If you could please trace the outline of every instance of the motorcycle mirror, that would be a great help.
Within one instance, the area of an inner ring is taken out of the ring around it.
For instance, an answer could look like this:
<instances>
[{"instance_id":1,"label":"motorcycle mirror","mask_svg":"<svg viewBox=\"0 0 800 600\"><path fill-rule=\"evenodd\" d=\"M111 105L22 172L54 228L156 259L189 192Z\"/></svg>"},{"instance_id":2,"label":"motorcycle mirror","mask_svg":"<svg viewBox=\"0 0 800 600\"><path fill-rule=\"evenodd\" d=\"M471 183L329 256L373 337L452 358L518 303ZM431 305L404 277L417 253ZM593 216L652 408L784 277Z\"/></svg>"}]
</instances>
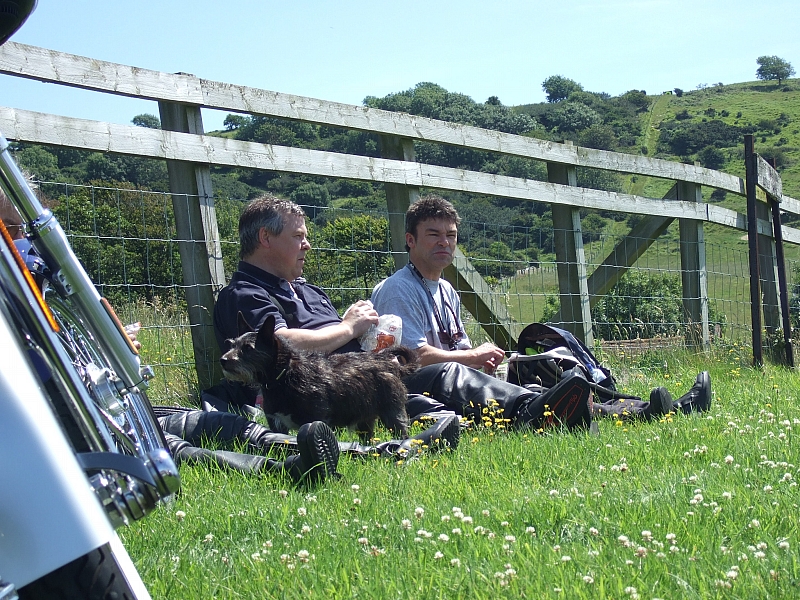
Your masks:
<instances>
[{"instance_id":1,"label":"motorcycle mirror","mask_svg":"<svg viewBox=\"0 0 800 600\"><path fill-rule=\"evenodd\" d=\"M37 6L38 0L0 0L0 46L6 41L20 28Z\"/></svg>"}]
</instances>

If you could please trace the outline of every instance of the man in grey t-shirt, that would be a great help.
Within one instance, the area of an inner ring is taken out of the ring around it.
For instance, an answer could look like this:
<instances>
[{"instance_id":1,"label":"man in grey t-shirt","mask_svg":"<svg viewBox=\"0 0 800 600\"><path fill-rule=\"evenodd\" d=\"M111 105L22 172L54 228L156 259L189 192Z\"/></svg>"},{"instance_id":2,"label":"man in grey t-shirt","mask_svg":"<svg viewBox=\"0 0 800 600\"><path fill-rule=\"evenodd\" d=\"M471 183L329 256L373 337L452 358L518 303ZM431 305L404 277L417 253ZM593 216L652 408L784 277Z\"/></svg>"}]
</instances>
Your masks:
<instances>
[{"instance_id":1,"label":"man in grey t-shirt","mask_svg":"<svg viewBox=\"0 0 800 600\"><path fill-rule=\"evenodd\" d=\"M409 264L374 287L371 299L378 314L396 314L403 320L402 344L416 349L422 365L444 364L446 377L441 378L437 398L446 404L460 404L466 408L465 399L477 398L481 409L489 399L495 400L503 407L506 418L538 428L554 416L569 427L588 426L593 411L595 415L617 414L649 419L677 410L688 412L707 409L710 403L710 379L706 372L700 374L693 389L674 403L666 388L656 388L651 394L650 403L629 397L623 402L592 403L588 385L578 373L572 373L570 386L563 381L533 397L527 389L500 381L490 376L504 358L504 351L488 341L472 349L460 318L460 299L451 284L442 278L442 271L452 263L457 242L457 230L460 219L452 204L439 196L429 195L414 203L406 213L406 249L409 254ZM448 403L447 398L457 398L461 401ZM460 366L482 369L483 373Z\"/></svg>"}]
</instances>

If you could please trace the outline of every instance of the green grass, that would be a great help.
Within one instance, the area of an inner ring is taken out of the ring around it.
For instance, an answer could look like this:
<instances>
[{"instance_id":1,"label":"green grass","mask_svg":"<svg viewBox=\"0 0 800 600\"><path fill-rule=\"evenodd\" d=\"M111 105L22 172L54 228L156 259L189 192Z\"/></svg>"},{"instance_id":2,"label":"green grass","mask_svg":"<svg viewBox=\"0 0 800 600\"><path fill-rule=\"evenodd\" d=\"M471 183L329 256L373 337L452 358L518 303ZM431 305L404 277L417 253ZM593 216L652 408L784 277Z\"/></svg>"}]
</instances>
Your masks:
<instances>
[{"instance_id":1,"label":"green grass","mask_svg":"<svg viewBox=\"0 0 800 600\"><path fill-rule=\"evenodd\" d=\"M120 533L154 598L620 598L785 598L800 595L797 479L800 447L794 439L800 426L800 375L771 366L760 372L744 366L747 350L733 348L723 357L649 354L619 373L624 390L643 395L653 386L666 385L674 395L686 390L700 369L710 368L715 392L712 410L703 416L676 416L659 423L618 424L609 420L600 423L600 436L555 432L545 435L487 429L466 432L458 449L398 465L388 460L340 460L343 479L306 491L277 476L249 477L205 467L183 467L183 490L172 503Z\"/></svg>"}]
</instances>

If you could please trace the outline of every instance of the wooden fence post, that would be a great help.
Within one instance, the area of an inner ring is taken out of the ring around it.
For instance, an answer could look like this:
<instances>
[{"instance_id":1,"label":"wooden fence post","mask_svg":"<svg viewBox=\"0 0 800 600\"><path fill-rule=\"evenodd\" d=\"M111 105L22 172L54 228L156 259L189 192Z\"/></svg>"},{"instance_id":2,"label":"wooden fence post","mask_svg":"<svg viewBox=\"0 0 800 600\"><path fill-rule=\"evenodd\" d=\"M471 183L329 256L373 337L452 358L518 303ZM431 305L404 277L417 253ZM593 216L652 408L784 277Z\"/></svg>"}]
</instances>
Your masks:
<instances>
[{"instance_id":1,"label":"wooden fence post","mask_svg":"<svg viewBox=\"0 0 800 600\"><path fill-rule=\"evenodd\" d=\"M710 348L708 313L707 273L703 222L697 220L679 219L681 271L683 302L686 324L686 343L691 347ZM701 185L680 181L676 186L677 200L702 203Z\"/></svg>"},{"instance_id":2,"label":"wooden fence post","mask_svg":"<svg viewBox=\"0 0 800 600\"><path fill-rule=\"evenodd\" d=\"M220 354L213 331L213 311L216 294L226 284L209 169L208 165L172 160L167 160L168 174L183 274L184 291L187 303L198 384L201 391L218 383L222 376L219 360ZM202 135L203 130L200 107L161 101L159 105L162 129Z\"/></svg>"},{"instance_id":3,"label":"wooden fence post","mask_svg":"<svg viewBox=\"0 0 800 600\"><path fill-rule=\"evenodd\" d=\"M393 259L396 271L406 265L408 258L405 248L405 214L410 205L419 198L419 188L395 183L384 183L386 197ZM380 135L380 141L381 157L389 159L411 161L415 161L415 154L412 140L395 136Z\"/></svg>"},{"instance_id":4,"label":"wooden fence post","mask_svg":"<svg viewBox=\"0 0 800 600\"><path fill-rule=\"evenodd\" d=\"M554 243L556 254L560 304L558 316L559 322L555 324L568 330L590 347L593 345L593 336L588 285L587 269L585 259L579 209L562 205L552 205ZM577 172L574 166L547 162L548 182L573 186L577 186Z\"/></svg>"},{"instance_id":5,"label":"wooden fence post","mask_svg":"<svg viewBox=\"0 0 800 600\"><path fill-rule=\"evenodd\" d=\"M749 251L751 316L753 354L753 362L755 366L763 366L763 361L760 282L759 245L757 219L757 203L756 194L757 172L757 156L754 150L754 136L748 133L745 137L744 147L745 151L746 183L747 211L747 220Z\"/></svg>"}]
</instances>

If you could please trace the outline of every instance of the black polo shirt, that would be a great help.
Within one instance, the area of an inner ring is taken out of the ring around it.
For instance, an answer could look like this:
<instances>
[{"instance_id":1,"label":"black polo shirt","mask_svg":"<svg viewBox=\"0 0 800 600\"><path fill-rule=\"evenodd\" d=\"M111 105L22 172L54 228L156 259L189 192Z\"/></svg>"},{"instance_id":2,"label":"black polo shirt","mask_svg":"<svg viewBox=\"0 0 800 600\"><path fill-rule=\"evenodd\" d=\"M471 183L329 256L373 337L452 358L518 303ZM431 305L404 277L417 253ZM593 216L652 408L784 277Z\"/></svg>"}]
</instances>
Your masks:
<instances>
[{"instance_id":1,"label":"black polo shirt","mask_svg":"<svg viewBox=\"0 0 800 600\"><path fill-rule=\"evenodd\" d=\"M292 287L283 279L269 273L249 263L241 261L229 284L219 292L214 311L214 328L217 341L223 352L227 350L226 340L239 336L237 315L240 311L251 327L258 329L271 314L276 318L276 330L286 327L313 330L340 323L341 319L329 298L321 288L308 283L302 277L292 281ZM358 340L352 340L336 352L360 351ZM279 302L282 311L274 302Z\"/></svg>"}]
</instances>

